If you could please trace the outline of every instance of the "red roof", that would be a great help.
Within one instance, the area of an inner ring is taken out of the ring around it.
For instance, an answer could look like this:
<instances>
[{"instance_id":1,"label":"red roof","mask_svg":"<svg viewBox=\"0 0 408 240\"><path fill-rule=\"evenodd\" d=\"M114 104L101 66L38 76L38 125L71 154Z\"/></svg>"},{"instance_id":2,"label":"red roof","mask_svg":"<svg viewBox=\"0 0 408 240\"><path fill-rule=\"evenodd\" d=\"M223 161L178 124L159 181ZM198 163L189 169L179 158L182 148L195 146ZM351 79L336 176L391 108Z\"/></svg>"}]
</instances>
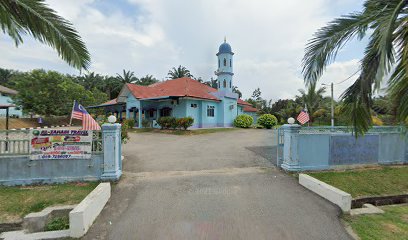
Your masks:
<instances>
[{"instance_id":1,"label":"red roof","mask_svg":"<svg viewBox=\"0 0 408 240\"><path fill-rule=\"evenodd\" d=\"M253 105L241 99L238 99L237 104L242 105L253 107L251 106Z\"/></svg>"},{"instance_id":2,"label":"red roof","mask_svg":"<svg viewBox=\"0 0 408 240\"><path fill-rule=\"evenodd\" d=\"M245 106L243 109L244 112L256 112L259 110L251 106Z\"/></svg>"},{"instance_id":3,"label":"red roof","mask_svg":"<svg viewBox=\"0 0 408 240\"><path fill-rule=\"evenodd\" d=\"M140 99L156 98L165 97L190 97L203 99L216 100L220 100L210 93L218 91L217 90L190 78L185 78L181 78L175 79L153 84L148 86L142 86L134 84L127 84L127 86L134 96L135 98Z\"/></svg>"},{"instance_id":4,"label":"red roof","mask_svg":"<svg viewBox=\"0 0 408 240\"><path fill-rule=\"evenodd\" d=\"M115 98L113 99L101 104L101 106L104 105L113 105L117 104L117 98Z\"/></svg>"},{"instance_id":5,"label":"red roof","mask_svg":"<svg viewBox=\"0 0 408 240\"><path fill-rule=\"evenodd\" d=\"M11 95L16 95L18 92L15 90L8 88L4 86L0 85L0 93L3 93Z\"/></svg>"}]
</instances>

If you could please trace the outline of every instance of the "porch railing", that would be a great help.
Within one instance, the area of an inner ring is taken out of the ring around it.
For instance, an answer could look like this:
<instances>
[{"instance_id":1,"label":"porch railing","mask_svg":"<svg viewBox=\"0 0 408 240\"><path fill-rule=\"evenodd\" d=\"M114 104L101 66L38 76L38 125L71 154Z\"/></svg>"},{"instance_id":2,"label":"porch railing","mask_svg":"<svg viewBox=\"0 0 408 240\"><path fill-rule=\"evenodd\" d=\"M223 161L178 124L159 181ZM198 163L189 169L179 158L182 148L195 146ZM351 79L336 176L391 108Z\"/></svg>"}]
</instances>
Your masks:
<instances>
[{"instance_id":1,"label":"porch railing","mask_svg":"<svg viewBox=\"0 0 408 240\"><path fill-rule=\"evenodd\" d=\"M0 155L25 155L29 154L29 130L10 130L8 131L4 130L0 130Z\"/></svg>"},{"instance_id":2,"label":"porch railing","mask_svg":"<svg viewBox=\"0 0 408 240\"><path fill-rule=\"evenodd\" d=\"M335 133L353 133L354 131L353 127L345 126L336 126L332 128L331 126L318 126L316 127L301 127L299 131L300 134L314 134ZM368 132L367 131L368 134L373 133L403 133L406 131L405 127L401 126L375 126L371 128L370 128Z\"/></svg>"},{"instance_id":3,"label":"porch railing","mask_svg":"<svg viewBox=\"0 0 408 240\"><path fill-rule=\"evenodd\" d=\"M10 130L8 131L4 130L0 130L0 156L21 155L28 155L30 150L30 138L29 136L30 130ZM93 131L92 145L92 149L93 153L103 153L102 135L102 131Z\"/></svg>"}]
</instances>

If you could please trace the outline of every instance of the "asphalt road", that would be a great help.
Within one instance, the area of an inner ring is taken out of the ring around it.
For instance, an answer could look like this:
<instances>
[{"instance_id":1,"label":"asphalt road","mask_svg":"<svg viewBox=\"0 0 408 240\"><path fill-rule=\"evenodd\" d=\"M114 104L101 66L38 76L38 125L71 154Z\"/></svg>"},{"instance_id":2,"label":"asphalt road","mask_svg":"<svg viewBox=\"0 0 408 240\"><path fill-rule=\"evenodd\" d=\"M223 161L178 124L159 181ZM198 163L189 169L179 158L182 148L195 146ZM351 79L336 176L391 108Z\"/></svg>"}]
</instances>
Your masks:
<instances>
[{"instance_id":1,"label":"asphalt road","mask_svg":"<svg viewBox=\"0 0 408 240\"><path fill-rule=\"evenodd\" d=\"M271 239L311 239L315 240L350 239L338 217L341 212L338 208L298 185L295 179L277 170L272 163L276 160L275 146L276 138L272 130L238 130L234 131L192 136L178 136L152 133L132 134L130 142L124 146L124 175L120 182L114 186L111 199L84 239Z\"/></svg>"}]
</instances>

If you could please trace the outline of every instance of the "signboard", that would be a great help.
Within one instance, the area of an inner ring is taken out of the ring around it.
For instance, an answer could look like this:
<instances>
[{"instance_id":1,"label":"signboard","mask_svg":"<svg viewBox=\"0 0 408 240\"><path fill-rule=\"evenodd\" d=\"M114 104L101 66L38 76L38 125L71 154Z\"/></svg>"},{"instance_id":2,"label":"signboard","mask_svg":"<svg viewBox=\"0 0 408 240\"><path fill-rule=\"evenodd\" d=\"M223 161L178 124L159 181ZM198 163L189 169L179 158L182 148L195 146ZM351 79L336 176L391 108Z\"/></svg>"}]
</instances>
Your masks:
<instances>
[{"instance_id":1,"label":"signboard","mask_svg":"<svg viewBox=\"0 0 408 240\"><path fill-rule=\"evenodd\" d=\"M84 130L61 130L35 129L30 132L30 160L51 159L87 159L91 158L92 150L92 131Z\"/></svg>"},{"instance_id":2,"label":"signboard","mask_svg":"<svg viewBox=\"0 0 408 240\"><path fill-rule=\"evenodd\" d=\"M330 149L330 155L329 164L334 165L349 164L376 163L378 162L379 140L379 135L369 135L367 134L356 139L355 136L349 135L338 135L340 136L333 135L331 136Z\"/></svg>"}]
</instances>

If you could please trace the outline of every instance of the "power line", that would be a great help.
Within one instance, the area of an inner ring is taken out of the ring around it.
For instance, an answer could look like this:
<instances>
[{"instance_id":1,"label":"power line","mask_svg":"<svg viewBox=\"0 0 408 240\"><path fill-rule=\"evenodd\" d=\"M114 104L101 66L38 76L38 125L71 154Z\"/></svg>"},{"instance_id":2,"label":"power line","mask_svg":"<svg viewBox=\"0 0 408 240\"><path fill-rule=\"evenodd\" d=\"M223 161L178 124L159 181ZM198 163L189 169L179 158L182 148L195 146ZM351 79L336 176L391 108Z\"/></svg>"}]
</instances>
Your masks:
<instances>
[{"instance_id":1,"label":"power line","mask_svg":"<svg viewBox=\"0 0 408 240\"><path fill-rule=\"evenodd\" d=\"M354 76L361 71L360 69L358 70L350 76L347 78L337 83L334 83L334 85L342 84L344 82L348 80Z\"/></svg>"}]
</instances>

